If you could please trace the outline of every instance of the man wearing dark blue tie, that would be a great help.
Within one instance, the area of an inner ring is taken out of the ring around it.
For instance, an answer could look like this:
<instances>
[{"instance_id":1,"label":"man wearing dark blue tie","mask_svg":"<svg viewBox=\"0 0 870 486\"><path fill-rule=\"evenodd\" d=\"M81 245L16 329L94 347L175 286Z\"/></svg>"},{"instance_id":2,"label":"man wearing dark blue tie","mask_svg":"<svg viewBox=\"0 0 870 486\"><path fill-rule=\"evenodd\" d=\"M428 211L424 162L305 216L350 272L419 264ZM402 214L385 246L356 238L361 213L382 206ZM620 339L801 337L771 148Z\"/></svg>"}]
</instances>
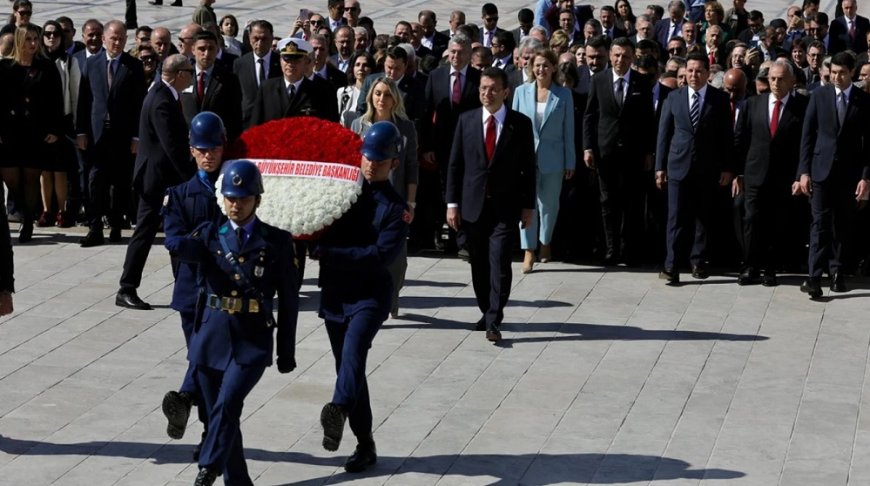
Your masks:
<instances>
[{"instance_id":1,"label":"man wearing dark blue tie","mask_svg":"<svg viewBox=\"0 0 870 486\"><path fill-rule=\"evenodd\" d=\"M711 205L719 186L729 186L734 174L732 152L733 127L731 123L729 95L707 84L709 73L709 61L703 53L691 53L686 64L687 85L670 93L664 104L660 118L656 156L656 184L661 189L667 188L668 200L667 237L667 256L660 278L667 280L669 285L679 285L678 260L684 256L688 241L694 235L690 258L693 278L707 279L706 260L706 233Z\"/></svg>"},{"instance_id":2,"label":"man wearing dark blue tie","mask_svg":"<svg viewBox=\"0 0 870 486\"><path fill-rule=\"evenodd\" d=\"M536 202L535 159L534 136L530 118L504 105L510 91L506 74L499 68L487 68L481 75L479 94L483 108L474 109L460 115L455 132L447 173L447 223L453 230L463 230L470 258L473 286L478 305L484 316L476 324L476 330L486 330L486 339L496 342L501 340L500 328L511 285L511 247L516 238L517 223L521 222L524 227L531 223Z\"/></svg>"},{"instance_id":3,"label":"man wearing dark blue tie","mask_svg":"<svg viewBox=\"0 0 870 486\"><path fill-rule=\"evenodd\" d=\"M870 156L867 145L870 141L870 95L855 87L851 82L855 61L851 54L845 52L834 55L831 62L831 83L814 90L811 95L803 126L798 174L801 192L810 197L812 220L810 232L809 265L808 279L801 284L801 290L814 299L822 296L821 277L826 267L832 279L831 292L846 292L845 277L840 268L844 260L843 245L847 242L856 206L865 204L870 192Z\"/></svg>"}]
</instances>

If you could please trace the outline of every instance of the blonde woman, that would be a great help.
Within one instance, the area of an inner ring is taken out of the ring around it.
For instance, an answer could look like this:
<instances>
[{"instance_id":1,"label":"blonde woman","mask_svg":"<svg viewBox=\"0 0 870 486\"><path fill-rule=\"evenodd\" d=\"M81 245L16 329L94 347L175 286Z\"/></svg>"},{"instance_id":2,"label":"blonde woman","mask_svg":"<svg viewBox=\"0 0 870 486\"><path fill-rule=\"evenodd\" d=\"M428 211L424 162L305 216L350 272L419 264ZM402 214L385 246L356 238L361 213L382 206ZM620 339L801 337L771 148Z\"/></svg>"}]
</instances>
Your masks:
<instances>
[{"instance_id":1,"label":"blonde woman","mask_svg":"<svg viewBox=\"0 0 870 486\"><path fill-rule=\"evenodd\" d=\"M400 165L390 172L390 180L396 192L407 201L411 220L413 220L416 204L416 195L418 179L419 165L417 154L417 134L413 123L407 118L401 93L395 81L386 76L381 76L373 82L366 96L366 113L351 122L351 129L362 137L374 123L381 121L389 121L396 125L403 138L403 146L399 156ZM407 242L400 255L389 268L393 283L393 302L390 317L397 318L399 313L398 296L403 285L407 264Z\"/></svg>"}]
</instances>

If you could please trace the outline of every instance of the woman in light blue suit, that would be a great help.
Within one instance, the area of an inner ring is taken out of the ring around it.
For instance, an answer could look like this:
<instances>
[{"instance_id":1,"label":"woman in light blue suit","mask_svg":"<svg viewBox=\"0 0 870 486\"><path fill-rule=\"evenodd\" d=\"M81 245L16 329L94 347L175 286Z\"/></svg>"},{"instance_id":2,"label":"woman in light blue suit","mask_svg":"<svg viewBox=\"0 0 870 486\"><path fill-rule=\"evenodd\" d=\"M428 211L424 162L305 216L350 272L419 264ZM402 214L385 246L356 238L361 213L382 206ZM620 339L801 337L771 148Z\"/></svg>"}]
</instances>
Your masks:
<instances>
[{"instance_id":1,"label":"woman in light blue suit","mask_svg":"<svg viewBox=\"0 0 870 486\"><path fill-rule=\"evenodd\" d=\"M537 168L537 211L531 224L521 230L521 246L525 253L522 270L524 274L531 272L535 259L535 250L540 240L541 245L539 256L542 263L550 260L550 245L558 213L562 180L572 178L575 170L574 109L571 91L558 85L555 79L558 60L554 52L546 49L539 49L527 66L530 82L517 88L513 98L513 109L529 117L533 121Z\"/></svg>"}]
</instances>

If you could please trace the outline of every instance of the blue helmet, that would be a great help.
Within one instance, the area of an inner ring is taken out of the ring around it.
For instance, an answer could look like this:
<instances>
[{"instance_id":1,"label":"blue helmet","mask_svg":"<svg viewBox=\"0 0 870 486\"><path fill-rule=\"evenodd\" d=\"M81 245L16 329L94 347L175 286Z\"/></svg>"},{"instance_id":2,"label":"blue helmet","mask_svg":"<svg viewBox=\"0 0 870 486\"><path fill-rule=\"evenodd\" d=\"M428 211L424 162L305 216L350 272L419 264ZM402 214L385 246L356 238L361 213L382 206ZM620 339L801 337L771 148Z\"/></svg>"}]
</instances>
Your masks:
<instances>
[{"instance_id":1,"label":"blue helmet","mask_svg":"<svg viewBox=\"0 0 870 486\"><path fill-rule=\"evenodd\" d=\"M398 157L402 147L403 140L401 134L398 129L393 123L386 121L381 121L373 124L365 134L363 138L363 144L359 152L372 161L381 161Z\"/></svg>"},{"instance_id":2,"label":"blue helmet","mask_svg":"<svg viewBox=\"0 0 870 486\"><path fill-rule=\"evenodd\" d=\"M203 149L212 149L223 145L226 141L226 134L224 125L221 119L216 113L205 111L198 114L191 120L190 129L190 146Z\"/></svg>"},{"instance_id":3,"label":"blue helmet","mask_svg":"<svg viewBox=\"0 0 870 486\"><path fill-rule=\"evenodd\" d=\"M238 198L263 194L264 190L261 173L255 164L249 160L232 160L223 165L222 172L221 194L227 197L234 197Z\"/></svg>"}]
</instances>

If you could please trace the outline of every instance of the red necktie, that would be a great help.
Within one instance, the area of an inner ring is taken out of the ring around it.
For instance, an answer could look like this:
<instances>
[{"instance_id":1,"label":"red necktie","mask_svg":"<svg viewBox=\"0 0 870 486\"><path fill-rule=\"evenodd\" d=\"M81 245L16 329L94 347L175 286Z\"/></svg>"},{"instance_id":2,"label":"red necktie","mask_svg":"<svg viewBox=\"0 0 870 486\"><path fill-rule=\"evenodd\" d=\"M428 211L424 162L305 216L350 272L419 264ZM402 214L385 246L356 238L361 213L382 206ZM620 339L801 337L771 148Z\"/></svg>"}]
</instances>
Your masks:
<instances>
[{"instance_id":1,"label":"red necktie","mask_svg":"<svg viewBox=\"0 0 870 486\"><path fill-rule=\"evenodd\" d=\"M715 64L716 64L716 57L713 55L715 54L710 53L709 56L709 63L711 66Z\"/></svg>"},{"instance_id":2,"label":"red necktie","mask_svg":"<svg viewBox=\"0 0 870 486\"><path fill-rule=\"evenodd\" d=\"M461 100L461 72L456 71L451 74L455 77L452 89L452 103L455 105L459 105Z\"/></svg>"},{"instance_id":3,"label":"red necktie","mask_svg":"<svg viewBox=\"0 0 870 486\"><path fill-rule=\"evenodd\" d=\"M488 165L491 163L494 154L496 143L496 129L495 116L491 114L487 122L485 137L485 144L486 154Z\"/></svg>"},{"instance_id":4,"label":"red necktie","mask_svg":"<svg viewBox=\"0 0 870 486\"><path fill-rule=\"evenodd\" d=\"M780 112L782 104L782 100L776 100L774 106L773 112L771 117L770 126L770 132L771 138L773 138L778 128L778 120L780 116Z\"/></svg>"},{"instance_id":5,"label":"red necktie","mask_svg":"<svg viewBox=\"0 0 870 486\"><path fill-rule=\"evenodd\" d=\"M848 35L851 41L854 41L856 32L855 29L855 20L851 20L849 26Z\"/></svg>"},{"instance_id":6,"label":"red necktie","mask_svg":"<svg viewBox=\"0 0 870 486\"><path fill-rule=\"evenodd\" d=\"M197 82L197 96L201 106L204 98L205 90L205 80L206 72L202 70L199 74Z\"/></svg>"},{"instance_id":7,"label":"red necktie","mask_svg":"<svg viewBox=\"0 0 870 486\"><path fill-rule=\"evenodd\" d=\"M734 126L736 122L736 104L734 101L730 101L730 111L732 127L734 127Z\"/></svg>"}]
</instances>

